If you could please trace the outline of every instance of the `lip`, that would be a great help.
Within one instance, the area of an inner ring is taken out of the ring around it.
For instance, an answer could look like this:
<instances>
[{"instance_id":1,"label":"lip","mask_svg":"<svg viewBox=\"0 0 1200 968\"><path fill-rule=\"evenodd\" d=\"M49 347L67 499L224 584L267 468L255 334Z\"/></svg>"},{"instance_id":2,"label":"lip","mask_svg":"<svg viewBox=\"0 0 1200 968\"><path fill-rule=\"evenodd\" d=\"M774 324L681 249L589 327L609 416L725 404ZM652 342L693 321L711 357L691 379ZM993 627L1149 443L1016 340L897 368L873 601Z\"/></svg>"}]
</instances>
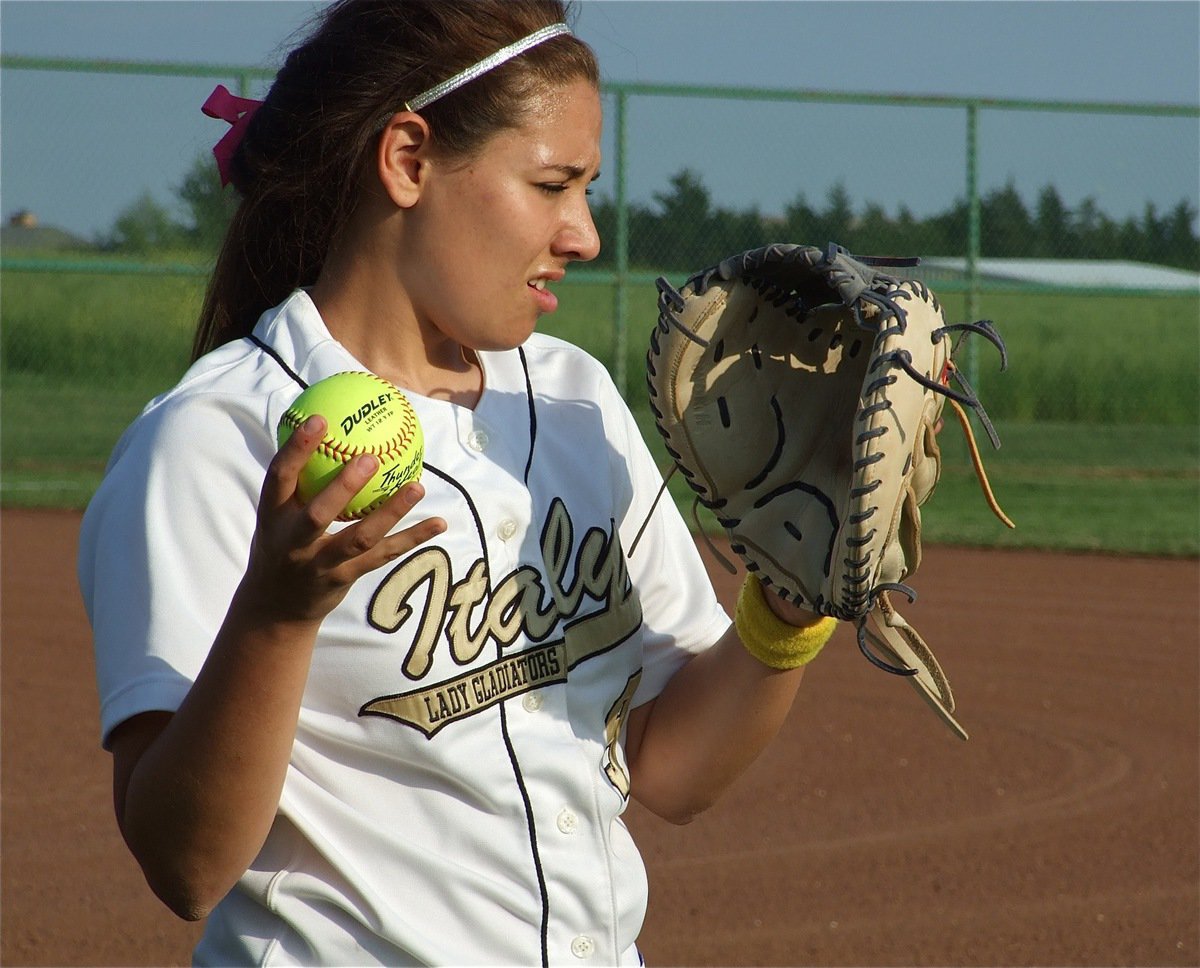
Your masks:
<instances>
[{"instance_id":1,"label":"lip","mask_svg":"<svg viewBox=\"0 0 1200 968\"><path fill-rule=\"evenodd\" d=\"M526 283L527 288L532 292L539 314L546 314L554 312L558 305L558 298L549 288L538 288L533 284L540 281L547 285L561 280L566 275L564 270L553 270L538 274Z\"/></svg>"}]
</instances>

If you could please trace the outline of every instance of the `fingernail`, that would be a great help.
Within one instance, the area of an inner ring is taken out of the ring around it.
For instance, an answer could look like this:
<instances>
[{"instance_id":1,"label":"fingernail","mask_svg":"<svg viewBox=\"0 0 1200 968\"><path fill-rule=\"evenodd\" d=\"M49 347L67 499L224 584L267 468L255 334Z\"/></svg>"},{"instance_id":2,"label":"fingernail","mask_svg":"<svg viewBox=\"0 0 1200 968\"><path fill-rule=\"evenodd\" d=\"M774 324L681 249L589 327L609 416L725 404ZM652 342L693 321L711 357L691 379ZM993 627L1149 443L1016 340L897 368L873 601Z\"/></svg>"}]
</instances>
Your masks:
<instances>
[{"instance_id":1,"label":"fingernail","mask_svg":"<svg viewBox=\"0 0 1200 968\"><path fill-rule=\"evenodd\" d=\"M414 484L405 488L404 493L404 501L411 506L419 502L424 494L423 489Z\"/></svg>"},{"instance_id":2,"label":"fingernail","mask_svg":"<svg viewBox=\"0 0 1200 968\"><path fill-rule=\"evenodd\" d=\"M312 415L304 421L302 428L305 432L310 433L315 432L320 425L321 418L317 415Z\"/></svg>"},{"instance_id":3,"label":"fingernail","mask_svg":"<svg viewBox=\"0 0 1200 968\"><path fill-rule=\"evenodd\" d=\"M355 461L356 469L364 473L372 473L378 468L378 460L374 455L367 454L358 456Z\"/></svg>"}]
</instances>

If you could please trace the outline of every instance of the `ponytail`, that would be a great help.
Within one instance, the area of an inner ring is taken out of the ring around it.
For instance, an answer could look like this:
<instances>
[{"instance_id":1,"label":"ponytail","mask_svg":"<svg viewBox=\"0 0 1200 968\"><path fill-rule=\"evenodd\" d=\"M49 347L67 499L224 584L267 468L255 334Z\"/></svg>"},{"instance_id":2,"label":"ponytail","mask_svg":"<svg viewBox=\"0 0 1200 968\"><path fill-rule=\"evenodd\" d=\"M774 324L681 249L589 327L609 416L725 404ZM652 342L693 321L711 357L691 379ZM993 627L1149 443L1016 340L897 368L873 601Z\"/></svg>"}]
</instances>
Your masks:
<instances>
[{"instance_id":1,"label":"ponytail","mask_svg":"<svg viewBox=\"0 0 1200 968\"><path fill-rule=\"evenodd\" d=\"M264 101L249 120L229 162L229 176L242 198L228 229L208 285L193 344L192 360L223 344L248 335L262 313L283 301L294 289L315 284L332 243L351 214L382 123L411 98L534 31L564 21L568 11L562 0L341 0L324 10L309 38L290 53ZM525 120L529 96L541 88L583 78L599 86L599 71L590 47L568 34L552 38L421 109L433 133L435 150L452 157L468 157L501 129L519 126Z\"/></svg>"}]
</instances>

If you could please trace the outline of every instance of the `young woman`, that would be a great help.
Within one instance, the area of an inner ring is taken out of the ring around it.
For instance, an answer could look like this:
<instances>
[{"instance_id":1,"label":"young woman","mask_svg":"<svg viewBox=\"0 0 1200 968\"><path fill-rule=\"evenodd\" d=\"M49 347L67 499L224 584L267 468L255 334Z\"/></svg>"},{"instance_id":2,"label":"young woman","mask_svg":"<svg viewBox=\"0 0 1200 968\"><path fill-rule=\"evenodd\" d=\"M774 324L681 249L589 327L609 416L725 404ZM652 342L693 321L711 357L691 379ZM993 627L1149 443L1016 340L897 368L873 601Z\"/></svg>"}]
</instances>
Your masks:
<instances>
[{"instance_id":1,"label":"young woman","mask_svg":"<svg viewBox=\"0 0 1200 968\"><path fill-rule=\"evenodd\" d=\"M192 367L175 388L150 404L121 440L82 527L79 574L94 631L104 744L113 753L115 808L121 831L155 893L181 918L209 918L195 958L199 964L633 964L646 902L645 871L620 817L631 795L662 817L682 824L706 808L771 740L789 710L805 662L828 637L833 624L746 586L735 625L717 603L689 534L669 501L653 504L661 481L631 417L603 368L576 348L533 331L570 263L595 258L600 246L585 196L600 167L601 106L592 52L571 35L558 0L342 0L289 57L262 106L217 93L205 108L235 125L217 150L223 173L243 195L207 294ZM277 420L305 385L346 369L371 370L406 390L425 429L425 475L359 523L334 524L336 513L373 472L373 458L359 458L306 506L295 494L298 472L324 430L314 417L276 453Z\"/></svg>"}]
</instances>

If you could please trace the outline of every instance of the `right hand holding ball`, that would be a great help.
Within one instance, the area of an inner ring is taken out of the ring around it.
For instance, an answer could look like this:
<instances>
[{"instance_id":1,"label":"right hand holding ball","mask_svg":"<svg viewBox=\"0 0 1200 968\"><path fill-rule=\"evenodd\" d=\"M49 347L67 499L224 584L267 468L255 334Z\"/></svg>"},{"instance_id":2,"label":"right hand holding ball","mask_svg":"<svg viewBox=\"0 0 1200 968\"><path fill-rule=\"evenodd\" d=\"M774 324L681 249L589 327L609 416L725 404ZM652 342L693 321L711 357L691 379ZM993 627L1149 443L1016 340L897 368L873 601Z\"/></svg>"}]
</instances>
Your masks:
<instances>
[{"instance_id":1,"label":"right hand holding ball","mask_svg":"<svg viewBox=\"0 0 1200 968\"><path fill-rule=\"evenodd\" d=\"M304 390L282 416L276 433L280 448L309 417L319 413L327 422L327 433L300 473L297 490L301 500L308 502L340 473L347 463L363 453L375 456L379 462L378 470L338 516L341 521L354 521L370 513L406 484L420 479L423 466L423 433L412 406L402 392L386 380L365 371L347 371L326 378Z\"/></svg>"}]
</instances>

